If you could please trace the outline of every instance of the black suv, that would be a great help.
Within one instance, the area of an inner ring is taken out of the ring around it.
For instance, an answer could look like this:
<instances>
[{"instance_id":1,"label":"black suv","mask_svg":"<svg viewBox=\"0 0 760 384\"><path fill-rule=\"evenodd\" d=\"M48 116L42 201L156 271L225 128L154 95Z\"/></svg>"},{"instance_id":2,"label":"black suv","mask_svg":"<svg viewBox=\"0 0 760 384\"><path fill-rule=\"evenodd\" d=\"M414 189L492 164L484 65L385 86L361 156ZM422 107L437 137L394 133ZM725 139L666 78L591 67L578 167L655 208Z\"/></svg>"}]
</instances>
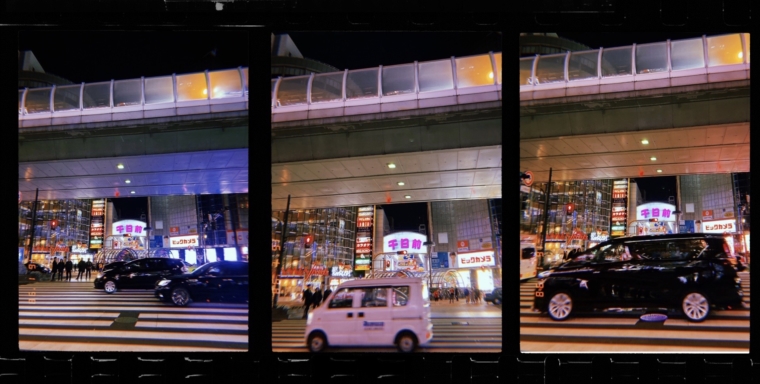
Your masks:
<instances>
[{"instance_id":1,"label":"black suv","mask_svg":"<svg viewBox=\"0 0 760 384\"><path fill-rule=\"evenodd\" d=\"M37 271L43 274L47 274L51 273L51 269L48 267L39 263L33 262L29 262L24 265L26 266L28 271L27 274L29 274L35 271Z\"/></svg>"},{"instance_id":2,"label":"black suv","mask_svg":"<svg viewBox=\"0 0 760 384\"><path fill-rule=\"evenodd\" d=\"M165 258L143 258L128 262L120 266L101 272L94 282L95 289L103 289L107 293L113 293L120 289L150 289L154 288L156 282L164 277L181 274L187 271L181 259Z\"/></svg>"},{"instance_id":3,"label":"black suv","mask_svg":"<svg viewBox=\"0 0 760 384\"><path fill-rule=\"evenodd\" d=\"M164 278L155 283L155 296L163 301L169 301L178 306L184 306L193 301L214 301L237 302L247 302L249 298L249 275L248 270L249 266L248 262L230 261L221 261L206 264L196 269L192 273Z\"/></svg>"},{"instance_id":4,"label":"black suv","mask_svg":"<svg viewBox=\"0 0 760 384\"><path fill-rule=\"evenodd\" d=\"M712 307L728 308L742 308L743 293L737 271L739 266L723 236L697 233L619 238L602 243L579 254L571 260L554 269L541 273L535 290L534 310L545 312L554 320L564 320L582 309L634 308L645 309L662 308L681 311L688 320L698 322L706 319Z\"/></svg>"}]
</instances>

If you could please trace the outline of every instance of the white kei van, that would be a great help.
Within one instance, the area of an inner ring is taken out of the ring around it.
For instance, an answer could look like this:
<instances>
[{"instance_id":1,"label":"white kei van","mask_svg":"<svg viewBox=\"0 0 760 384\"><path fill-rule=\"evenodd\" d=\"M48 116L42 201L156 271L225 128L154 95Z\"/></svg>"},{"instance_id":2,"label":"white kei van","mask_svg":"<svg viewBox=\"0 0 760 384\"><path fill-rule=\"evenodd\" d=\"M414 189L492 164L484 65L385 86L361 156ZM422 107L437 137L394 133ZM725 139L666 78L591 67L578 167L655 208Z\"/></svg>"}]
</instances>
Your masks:
<instances>
[{"instance_id":1,"label":"white kei van","mask_svg":"<svg viewBox=\"0 0 760 384\"><path fill-rule=\"evenodd\" d=\"M342 283L321 306L309 312L305 333L305 340L310 352L321 352L328 346L396 346L402 352L412 352L420 345L428 343L432 338L432 323L430 317L430 304L428 292L421 278L399 277L397 278L359 279Z\"/></svg>"}]
</instances>

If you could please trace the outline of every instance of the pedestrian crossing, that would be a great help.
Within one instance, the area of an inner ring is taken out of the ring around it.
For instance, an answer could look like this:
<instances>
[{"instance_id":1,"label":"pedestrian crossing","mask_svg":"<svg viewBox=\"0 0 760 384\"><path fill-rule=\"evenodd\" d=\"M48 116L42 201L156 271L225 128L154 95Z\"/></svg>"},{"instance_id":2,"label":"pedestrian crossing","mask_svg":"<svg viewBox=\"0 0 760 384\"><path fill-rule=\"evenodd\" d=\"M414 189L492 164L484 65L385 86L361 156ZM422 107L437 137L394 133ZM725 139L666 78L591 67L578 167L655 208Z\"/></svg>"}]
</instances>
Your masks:
<instances>
[{"instance_id":1,"label":"pedestrian crossing","mask_svg":"<svg viewBox=\"0 0 760 384\"><path fill-rule=\"evenodd\" d=\"M19 286L19 350L74 351L179 351L183 352L214 351L244 352L248 350L248 304L194 302L186 307L177 307L154 298L152 290L128 290L110 294L94 289L93 283L65 282L41 282Z\"/></svg>"},{"instance_id":2,"label":"pedestrian crossing","mask_svg":"<svg viewBox=\"0 0 760 384\"><path fill-rule=\"evenodd\" d=\"M420 348L417 352L436 352L497 353L502 351L502 323L501 318L470 318L454 317L450 318L433 318L433 338L430 343ZM305 342L304 333L306 326L306 319L290 319L272 323L272 340L273 352L308 352ZM352 348L333 348L333 352L396 352L395 347Z\"/></svg>"},{"instance_id":3,"label":"pedestrian crossing","mask_svg":"<svg viewBox=\"0 0 760 384\"><path fill-rule=\"evenodd\" d=\"M640 321L641 312L595 313L585 313L561 322L552 321L547 315L532 311L533 297L537 279L530 279L520 284L520 349L524 352L608 352L612 353L627 352L685 352L694 353L717 352L749 352L750 312L749 308L750 290L748 272L739 272L744 296L745 308L732 310L713 310L712 314L702 323L692 323L679 316L670 317L663 322L655 322L651 323Z\"/></svg>"}]
</instances>

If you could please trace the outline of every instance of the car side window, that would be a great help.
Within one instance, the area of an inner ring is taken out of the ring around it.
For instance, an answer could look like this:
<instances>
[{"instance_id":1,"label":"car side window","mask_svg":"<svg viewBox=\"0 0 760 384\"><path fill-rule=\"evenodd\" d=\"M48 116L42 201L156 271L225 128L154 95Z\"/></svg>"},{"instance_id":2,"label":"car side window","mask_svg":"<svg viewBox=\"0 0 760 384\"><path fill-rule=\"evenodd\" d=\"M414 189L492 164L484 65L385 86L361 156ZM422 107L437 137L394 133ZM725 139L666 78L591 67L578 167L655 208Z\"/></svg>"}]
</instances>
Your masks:
<instances>
[{"instance_id":1,"label":"car side window","mask_svg":"<svg viewBox=\"0 0 760 384\"><path fill-rule=\"evenodd\" d=\"M236 264L232 265L227 265L225 274L235 275L246 276L248 275L248 269L246 264Z\"/></svg>"},{"instance_id":2,"label":"car side window","mask_svg":"<svg viewBox=\"0 0 760 384\"><path fill-rule=\"evenodd\" d=\"M388 303L387 296L387 288L383 287L375 287L373 288L364 288L361 290L362 298L361 303L361 307L387 307Z\"/></svg>"},{"instance_id":3,"label":"car side window","mask_svg":"<svg viewBox=\"0 0 760 384\"><path fill-rule=\"evenodd\" d=\"M599 263L607 263L623 261L623 255L625 254L624 245L617 243L619 244L613 244L600 250L596 257L595 261Z\"/></svg>"},{"instance_id":4,"label":"car side window","mask_svg":"<svg viewBox=\"0 0 760 384\"><path fill-rule=\"evenodd\" d=\"M333 294L333 297L329 304L328 308L351 308L353 304L353 297L358 291L352 289L344 288Z\"/></svg>"},{"instance_id":5,"label":"car side window","mask_svg":"<svg viewBox=\"0 0 760 384\"><path fill-rule=\"evenodd\" d=\"M403 286L401 287L394 287L392 290L392 302L394 307L406 306L408 301L409 295L409 286Z\"/></svg>"},{"instance_id":6,"label":"car side window","mask_svg":"<svg viewBox=\"0 0 760 384\"><path fill-rule=\"evenodd\" d=\"M523 260L530 259L534 257L535 257L535 249L533 248L524 248L522 251L522 258Z\"/></svg>"}]
</instances>

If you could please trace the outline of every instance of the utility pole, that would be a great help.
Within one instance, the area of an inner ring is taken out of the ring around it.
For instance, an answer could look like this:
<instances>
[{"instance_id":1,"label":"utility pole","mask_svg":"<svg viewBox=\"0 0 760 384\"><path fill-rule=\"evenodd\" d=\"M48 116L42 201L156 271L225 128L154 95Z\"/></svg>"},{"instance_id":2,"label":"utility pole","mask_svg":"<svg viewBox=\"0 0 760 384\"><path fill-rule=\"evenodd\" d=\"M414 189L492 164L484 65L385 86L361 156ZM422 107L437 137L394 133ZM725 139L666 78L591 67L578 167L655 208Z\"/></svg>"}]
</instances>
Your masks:
<instances>
[{"instance_id":1,"label":"utility pole","mask_svg":"<svg viewBox=\"0 0 760 384\"><path fill-rule=\"evenodd\" d=\"M38 200L38 196L39 188L36 189L35 198L33 204L32 221L30 237L29 251L28 254L29 260L31 263L32 256L33 246L36 228L36 219Z\"/></svg>"},{"instance_id":2,"label":"utility pole","mask_svg":"<svg viewBox=\"0 0 760 384\"><path fill-rule=\"evenodd\" d=\"M277 261L275 276L275 286L273 304L273 309L277 307L277 302L279 294L280 288L280 278L284 256L285 242L287 236L288 226L288 222L290 199L290 194L288 197L286 208L284 215L284 221L282 229L282 233L278 260Z\"/></svg>"},{"instance_id":3,"label":"utility pole","mask_svg":"<svg viewBox=\"0 0 760 384\"><path fill-rule=\"evenodd\" d=\"M543 261L545 256L546 248L546 234L548 226L548 220L549 204L551 197L551 188L552 168L550 168L549 179L546 189L546 193L545 197L546 199L544 213L544 223L542 231L542 256L540 261L540 266L543 266Z\"/></svg>"}]
</instances>

